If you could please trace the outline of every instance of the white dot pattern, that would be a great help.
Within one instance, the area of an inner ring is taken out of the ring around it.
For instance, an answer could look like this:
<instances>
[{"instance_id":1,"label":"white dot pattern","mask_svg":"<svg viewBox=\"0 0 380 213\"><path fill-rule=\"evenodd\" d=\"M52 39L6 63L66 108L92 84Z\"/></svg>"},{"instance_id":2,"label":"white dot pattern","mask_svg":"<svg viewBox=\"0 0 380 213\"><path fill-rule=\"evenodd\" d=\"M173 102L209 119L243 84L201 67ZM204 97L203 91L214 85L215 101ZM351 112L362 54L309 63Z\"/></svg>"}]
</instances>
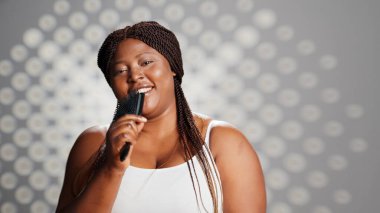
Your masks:
<instances>
[{"instance_id":1,"label":"white dot pattern","mask_svg":"<svg viewBox=\"0 0 380 213\"><path fill-rule=\"evenodd\" d=\"M185 70L184 90L193 109L227 121L238 127L255 147L263 167L267 184L268 212L275 213L302 212L329 213L341 206L349 206L356 197L349 185L340 184L341 188L330 187L341 177L347 174L352 162L348 155L358 155L372 149L365 137L346 127L346 119L353 123L364 117L367 110L358 103L347 101L345 95L338 87L339 83L333 85L323 81L340 68L340 60L332 53L326 53L311 38L299 38L292 26L283 22L273 9L260 7L251 0L240 0L227 2L186 0L181 2L172 0L148 0L144 3L131 0L102 1L98 0L86 0L77 4L64 0L51 2L51 13L42 14L34 25L24 30L19 39L7 52L8 58L0 59L0 160L0 212L54 212L61 188L67 156L75 139L82 129L92 125L108 123L112 116L114 104L113 96L96 65L96 55L100 44L108 33L116 28L142 20L157 20L174 31L178 37L182 48ZM341 153L330 151L333 146L343 147ZM330 202L318 199L320 197L330 198Z\"/></svg>"}]
</instances>

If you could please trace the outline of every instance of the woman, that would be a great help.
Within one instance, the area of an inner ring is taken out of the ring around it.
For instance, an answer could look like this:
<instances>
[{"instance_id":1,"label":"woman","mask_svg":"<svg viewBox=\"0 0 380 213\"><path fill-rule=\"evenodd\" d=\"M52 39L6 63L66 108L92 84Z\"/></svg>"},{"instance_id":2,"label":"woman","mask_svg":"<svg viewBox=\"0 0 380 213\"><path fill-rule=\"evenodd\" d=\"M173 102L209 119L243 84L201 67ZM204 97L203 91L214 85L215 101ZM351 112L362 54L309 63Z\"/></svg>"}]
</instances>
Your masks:
<instances>
[{"instance_id":1,"label":"woman","mask_svg":"<svg viewBox=\"0 0 380 213\"><path fill-rule=\"evenodd\" d=\"M189 108L181 88L183 73L181 53L177 39L172 32L155 22L143 22L115 31L108 36L101 47L98 56L98 64L118 100L125 98L132 90L145 93L142 116L128 114L121 117L108 126L98 126L87 129L78 138L69 154L63 186L56 212L240 212L265 212L266 200L263 176L259 161L255 152L245 137L236 129L224 122L216 121L206 116L192 113ZM120 151L127 141L132 144L129 153L124 161L120 161Z\"/></svg>"}]
</instances>

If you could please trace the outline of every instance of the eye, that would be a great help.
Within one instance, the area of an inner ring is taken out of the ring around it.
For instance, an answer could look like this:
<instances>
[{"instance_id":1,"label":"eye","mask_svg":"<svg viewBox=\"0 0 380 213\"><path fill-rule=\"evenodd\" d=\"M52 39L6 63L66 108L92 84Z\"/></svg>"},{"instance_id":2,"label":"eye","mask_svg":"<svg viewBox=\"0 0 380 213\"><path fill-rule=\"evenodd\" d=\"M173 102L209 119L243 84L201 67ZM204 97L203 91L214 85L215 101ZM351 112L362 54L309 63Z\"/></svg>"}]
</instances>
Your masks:
<instances>
[{"instance_id":1,"label":"eye","mask_svg":"<svg viewBox=\"0 0 380 213\"><path fill-rule=\"evenodd\" d=\"M121 68L123 69L118 69L113 72L113 75L116 76L124 73L128 71L127 68Z\"/></svg>"},{"instance_id":2,"label":"eye","mask_svg":"<svg viewBox=\"0 0 380 213\"><path fill-rule=\"evenodd\" d=\"M142 66L145 66L150 64L154 61L148 60L144 60L142 64Z\"/></svg>"}]
</instances>

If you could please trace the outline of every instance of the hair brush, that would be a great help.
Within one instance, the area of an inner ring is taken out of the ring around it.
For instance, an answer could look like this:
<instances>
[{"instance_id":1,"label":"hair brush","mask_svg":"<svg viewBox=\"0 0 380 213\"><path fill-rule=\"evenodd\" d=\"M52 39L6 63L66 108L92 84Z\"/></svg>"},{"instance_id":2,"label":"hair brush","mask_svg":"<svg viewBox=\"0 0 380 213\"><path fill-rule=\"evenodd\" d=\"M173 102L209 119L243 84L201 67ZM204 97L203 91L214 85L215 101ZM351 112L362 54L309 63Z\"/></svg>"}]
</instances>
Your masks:
<instances>
[{"instance_id":1,"label":"hair brush","mask_svg":"<svg viewBox=\"0 0 380 213\"><path fill-rule=\"evenodd\" d=\"M120 118L122 116L126 114L130 114L141 115L143 107L145 93L140 93L136 91L132 91L126 98L119 101L116 107L115 114L114 112L113 122ZM120 161L124 161L129 152L130 146L130 142L126 141L125 145L122 148L120 152Z\"/></svg>"}]
</instances>

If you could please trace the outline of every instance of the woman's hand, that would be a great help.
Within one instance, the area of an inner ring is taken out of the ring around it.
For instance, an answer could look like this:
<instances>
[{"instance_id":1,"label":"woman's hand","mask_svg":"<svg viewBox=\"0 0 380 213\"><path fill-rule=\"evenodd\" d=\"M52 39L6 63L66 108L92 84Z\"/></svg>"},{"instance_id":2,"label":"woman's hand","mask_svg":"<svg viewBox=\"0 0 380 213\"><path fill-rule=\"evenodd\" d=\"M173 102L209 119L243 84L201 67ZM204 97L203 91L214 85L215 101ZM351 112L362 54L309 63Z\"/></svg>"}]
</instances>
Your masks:
<instances>
[{"instance_id":1,"label":"woman's hand","mask_svg":"<svg viewBox=\"0 0 380 213\"><path fill-rule=\"evenodd\" d=\"M106 143L105 154L107 159L104 166L108 169L117 171L124 172L126 168L130 165L130 159L133 147L137 142L139 134L143 128L145 123L148 120L144 117L132 114L128 114L121 117L117 120L112 123L109 128L106 135ZM125 160L123 161L120 160L120 153L122 149L126 143L130 143L130 147L129 152Z\"/></svg>"}]
</instances>

